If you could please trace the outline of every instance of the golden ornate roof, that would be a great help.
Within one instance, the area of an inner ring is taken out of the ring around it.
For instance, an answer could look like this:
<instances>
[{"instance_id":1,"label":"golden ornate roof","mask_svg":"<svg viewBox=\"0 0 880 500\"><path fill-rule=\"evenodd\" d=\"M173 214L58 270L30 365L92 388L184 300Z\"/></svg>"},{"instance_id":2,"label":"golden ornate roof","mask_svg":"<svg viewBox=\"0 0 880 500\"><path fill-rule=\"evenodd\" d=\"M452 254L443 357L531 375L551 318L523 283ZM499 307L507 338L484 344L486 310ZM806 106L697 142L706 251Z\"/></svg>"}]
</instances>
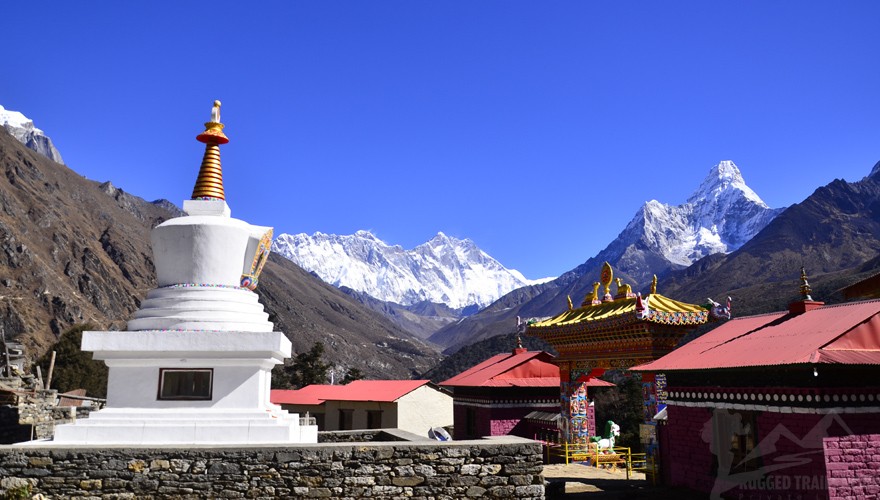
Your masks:
<instances>
[{"instance_id":1,"label":"golden ornate roof","mask_svg":"<svg viewBox=\"0 0 880 500\"><path fill-rule=\"evenodd\" d=\"M637 315L637 298L624 298L593 305L586 305L577 309L567 310L557 316L529 325L529 329L537 329L600 321L628 315ZM701 306L677 301L659 294L650 294L640 299L647 310L643 314L642 320L666 324L702 324L708 320L709 311Z\"/></svg>"}]
</instances>

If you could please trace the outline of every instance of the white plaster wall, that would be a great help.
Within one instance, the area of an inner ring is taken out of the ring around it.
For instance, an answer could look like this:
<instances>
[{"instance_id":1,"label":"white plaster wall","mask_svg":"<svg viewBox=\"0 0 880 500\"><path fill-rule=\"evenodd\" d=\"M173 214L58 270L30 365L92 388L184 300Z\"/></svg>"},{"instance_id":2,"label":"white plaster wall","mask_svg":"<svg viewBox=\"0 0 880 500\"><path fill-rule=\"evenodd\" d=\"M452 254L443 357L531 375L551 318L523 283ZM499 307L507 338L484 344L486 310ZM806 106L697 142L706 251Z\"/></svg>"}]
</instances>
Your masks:
<instances>
[{"instance_id":1,"label":"white plaster wall","mask_svg":"<svg viewBox=\"0 0 880 500\"><path fill-rule=\"evenodd\" d=\"M429 386L425 385L400 398L397 402L398 408L398 417L397 428L420 435L426 436L429 429L435 427L445 427L453 424L453 401L452 397Z\"/></svg>"},{"instance_id":2,"label":"white plaster wall","mask_svg":"<svg viewBox=\"0 0 880 500\"><path fill-rule=\"evenodd\" d=\"M107 408L228 408L247 409L266 408L269 404L263 380L269 377L267 371L259 364L224 366L217 366L218 361L228 364L229 360L203 360L189 362L158 360L152 366L117 364L111 361L108 384ZM174 401L158 399L160 368L213 368L212 400L186 400Z\"/></svg>"},{"instance_id":3,"label":"white plaster wall","mask_svg":"<svg viewBox=\"0 0 880 500\"><path fill-rule=\"evenodd\" d=\"M246 254L252 231L250 225L241 220L215 216L188 216L169 220L153 229L151 237L159 287L182 283L209 284L232 286L239 286L243 267L245 260L249 261L254 257Z\"/></svg>"}]
</instances>

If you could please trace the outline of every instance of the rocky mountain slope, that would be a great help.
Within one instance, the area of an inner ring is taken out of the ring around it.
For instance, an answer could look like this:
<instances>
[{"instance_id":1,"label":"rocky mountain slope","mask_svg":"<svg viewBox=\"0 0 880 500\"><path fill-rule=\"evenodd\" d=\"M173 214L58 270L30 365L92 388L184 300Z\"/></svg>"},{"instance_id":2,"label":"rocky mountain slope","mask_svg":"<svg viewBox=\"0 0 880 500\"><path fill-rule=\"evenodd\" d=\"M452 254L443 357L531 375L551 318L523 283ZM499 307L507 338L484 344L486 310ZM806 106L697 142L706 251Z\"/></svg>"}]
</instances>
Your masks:
<instances>
[{"instance_id":1,"label":"rocky mountain slope","mask_svg":"<svg viewBox=\"0 0 880 500\"><path fill-rule=\"evenodd\" d=\"M49 349L59 334L71 325L91 321L98 329L121 328L150 288L156 286L149 236L151 227L180 213L166 199L150 203L106 183L100 184L83 178L75 172L24 147L4 129L0 131L0 251L0 327L8 337L21 339L33 358ZM433 366L440 358L436 351L382 317L288 261L274 256L266 265L258 292L275 325L287 334L297 351L306 350L319 339L327 346L327 360L344 368L356 367L369 377L405 377ZM193 177L197 173L198 158L194 158Z\"/></svg>"},{"instance_id":2,"label":"rocky mountain slope","mask_svg":"<svg viewBox=\"0 0 880 500\"><path fill-rule=\"evenodd\" d=\"M471 342L512 331L516 323L516 317L544 317L560 313L567 304L567 295L578 305L598 278L601 265L607 261L614 267L615 274L638 290L647 286L652 276L683 268L708 255L733 251L741 246L777 216L781 209L771 209L746 184L737 166L732 161L722 161L711 169L699 186L683 205L670 205L654 200L645 203L626 227L606 248L583 264L545 285L522 290L457 323L448 325L431 336L430 340L453 351Z\"/></svg>"},{"instance_id":3,"label":"rocky mountain slope","mask_svg":"<svg viewBox=\"0 0 880 500\"><path fill-rule=\"evenodd\" d=\"M852 184L840 179L820 188L802 202L787 208L753 238L729 254L715 254L702 258L687 268L666 273L660 277L660 293L694 303L703 303L710 297L720 300L729 295L733 298L733 315L738 316L785 310L790 302L799 300L800 269L802 265L807 269L814 299L830 303L843 302L841 289L851 284L880 272L880 162L866 178ZM558 313L564 305L557 300L547 303L546 296L532 291L527 287L510 294L471 319L485 316L487 323L481 324L468 320L461 322L471 329L466 335L479 338L489 332L498 332L498 336L489 335L448 357L430 374L456 366L460 359L485 358L497 352L498 348L490 341L512 338L517 313L528 311L522 304L539 309L551 307ZM684 343L708 329L704 328L685 338Z\"/></svg>"},{"instance_id":4,"label":"rocky mountain slope","mask_svg":"<svg viewBox=\"0 0 880 500\"><path fill-rule=\"evenodd\" d=\"M797 283L801 266L806 268L814 289L827 281L834 284L812 294L816 300L836 300L833 292L855 280L856 275L871 270L863 267L880 253L880 162L863 180L851 183L839 179L819 188L802 202L789 207L753 238L736 251L727 255L704 259L685 270L672 273L666 278L666 286L672 293L690 300L731 295L739 311L770 310L784 308L787 302L797 297L797 289L791 283Z\"/></svg>"},{"instance_id":5,"label":"rocky mountain slope","mask_svg":"<svg viewBox=\"0 0 880 500\"><path fill-rule=\"evenodd\" d=\"M746 243L783 210L769 208L753 190L747 186L739 169L732 161L723 161L712 168L699 187L684 204L673 206L653 200L646 203L616 239L595 257L601 262L607 261L627 274L639 284L647 283L653 274L662 273L669 269L683 268L708 255L731 252Z\"/></svg>"},{"instance_id":6,"label":"rocky mountain slope","mask_svg":"<svg viewBox=\"0 0 880 500\"><path fill-rule=\"evenodd\" d=\"M358 231L354 235L312 234L280 234L273 244L273 250L319 276L328 283L361 292L381 301L407 306L425 302L443 304L452 309L477 309L487 306L509 291L533 283L517 271L506 268L467 239L462 240L439 233L429 241L410 250L405 250L399 245L389 245L367 231Z\"/></svg>"},{"instance_id":7,"label":"rocky mountain slope","mask_svg":"<svg viewBox=\"0 0 880 500\"><path fill-rule=\"evenodd\" d=\"M63 163L62 157L48 136L46 136L42 130L35 127L33 121L29 119L21 113L15 111L7 110L2 106L0 106L0 126L4 127L6 131L27 147L58 163Z\"/></svg>"}]
</instances>

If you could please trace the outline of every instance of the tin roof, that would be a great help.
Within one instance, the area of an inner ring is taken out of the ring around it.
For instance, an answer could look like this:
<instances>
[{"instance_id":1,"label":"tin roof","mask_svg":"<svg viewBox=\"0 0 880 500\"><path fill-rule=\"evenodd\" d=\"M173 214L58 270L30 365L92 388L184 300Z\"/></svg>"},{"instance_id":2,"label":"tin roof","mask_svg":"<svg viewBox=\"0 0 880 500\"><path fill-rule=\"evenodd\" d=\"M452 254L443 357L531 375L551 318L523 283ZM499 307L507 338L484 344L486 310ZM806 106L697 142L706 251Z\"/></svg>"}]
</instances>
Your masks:
<instances>
[{"instance_id":1,"label":"tin roof","mask_svg":"<svg viewBox=\"0 0 880 500\"><path fill-rule=\"evenodd\" d=\"M799 314L782 312L734 319L660 358L632 369L638 371L669 371L828 363L843 364L880 364L880 300L867 301L819 307Z\"/></svg>"},{"instance_id":2,"label":"tin roof","mask_svg":"<svg viewBox=\"0 0 880 500\"><path fill-rule=\"evenodd\" d=\"M425 385L431 384L429 380L357 380L345 385L329 385L313 384L298 390L272 390L270 396L270 402L279 404L319 405L328 400L339 401L357 401L394 402L413 391Z\"/></svg>"},{"instance_id":3,"label":"tin roof","mask_svg":"<svg viewBox=\"0 0 880 500\"><path fill-rule=\"evenodd\" d=\"M527 351L523 349L516 349L511 352L496 355L455 376L443 381L438 385L450 387L558 387L560 382L558 366L552 363L553 356L543 351Z\"/></svg>"}]
</instances>

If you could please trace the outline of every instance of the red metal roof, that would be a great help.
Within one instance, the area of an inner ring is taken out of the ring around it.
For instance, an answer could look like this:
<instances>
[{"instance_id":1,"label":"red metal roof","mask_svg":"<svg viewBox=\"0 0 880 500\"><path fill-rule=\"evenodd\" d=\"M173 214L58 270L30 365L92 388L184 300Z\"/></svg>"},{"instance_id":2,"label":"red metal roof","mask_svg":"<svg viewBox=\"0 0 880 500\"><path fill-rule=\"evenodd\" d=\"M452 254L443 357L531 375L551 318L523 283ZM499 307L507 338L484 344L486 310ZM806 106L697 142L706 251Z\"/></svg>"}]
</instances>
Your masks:
<instances>
[{"instance_id":1,"label":"red metal roof","mask_svg":"<svg viewBox=\"0 0 880 500\"><path fill-rule=\"evenodd\" d=\"M513 352L496 355L455 376L440 383L441 386L456 387L559 387L559 367L552 363L553 356L543 351L526 351L522 349L517 349Z\"/></svg>"},{"instance_id":2,"label":"red metal roof","mask_svg":"<svg viewBox=\"0 0 880 500\"><path fill-rule=\"evenodd\" d=\"M867 301L820 307L801 314L777 313L733 319L659 359L633 368L637 371L670 371L798 364L838 363L851 364L880 364L880 300Z\"/></svg>"},{"instance_id":3,"label":"red metal roof","mask_svg":"<svg viewBox=\"0 0 880 500\"><path fill-rule=\"evenodd\" d=\"M57 406L62 407L69 407L73 406L77 407L82 406L84 401L79 399L67 398L63 396L69 395L76 396L86 396L86 389L80 388L60 394L59 393L60 399Z\"/></svg>"},{"instance_id":4,"label":"red metal roof","mask_svg":"<svg viewBox=\"0 0 880 500\"><path fill-rule=\"evenodd\" d=\"M393 402L422 386L429 384L430 380L357 380L345 385L310 385L298 390L272 390L270 396L270 402L277 404L319 405L328 400L339 401L360 401Z\"/></svg>"}]
</instances>

